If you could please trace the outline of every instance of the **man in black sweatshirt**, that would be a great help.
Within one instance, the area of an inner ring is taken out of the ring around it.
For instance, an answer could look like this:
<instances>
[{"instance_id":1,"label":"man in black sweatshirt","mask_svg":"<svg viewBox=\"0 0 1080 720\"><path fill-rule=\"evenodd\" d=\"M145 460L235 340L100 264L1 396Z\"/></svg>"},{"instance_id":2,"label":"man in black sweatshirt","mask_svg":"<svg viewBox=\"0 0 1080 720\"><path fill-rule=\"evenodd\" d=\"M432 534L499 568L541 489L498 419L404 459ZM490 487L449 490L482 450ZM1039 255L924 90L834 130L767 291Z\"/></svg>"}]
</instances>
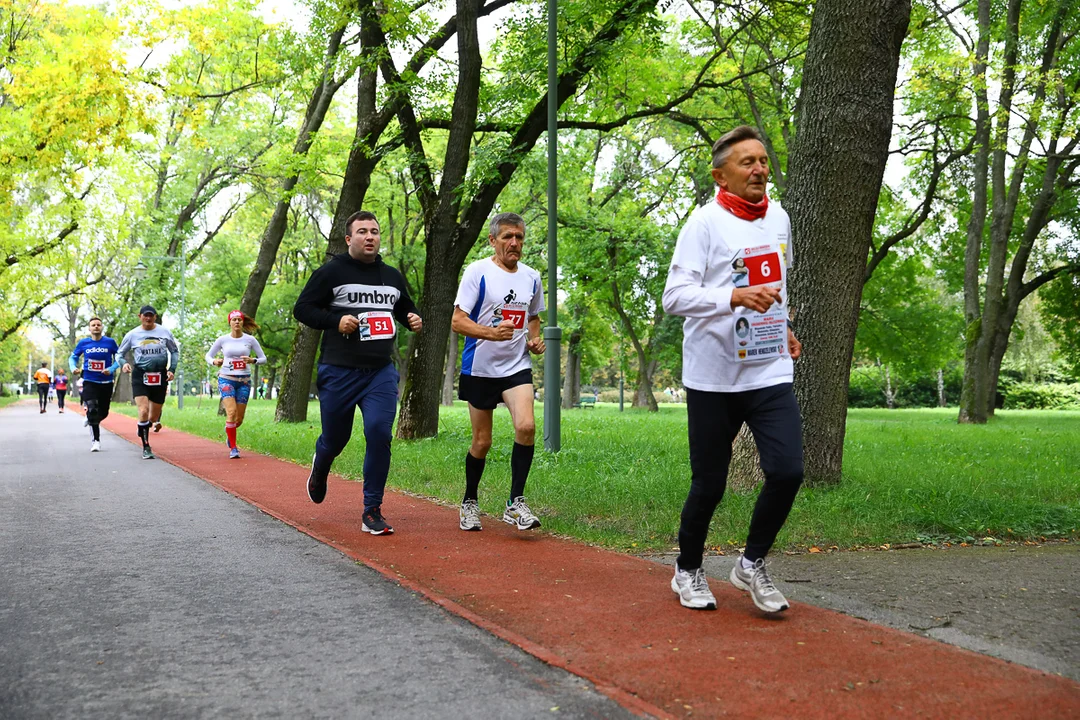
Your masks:
<instances>
[{"instance_id":1,"label":"man in black sweatshirt","mask_svg":"<svg viewBox=\"0 0 1080 720\"><path fill-rule=\"evenodd\" d=\"M343 451L350 438L356 406L361 410L365 435L363 531L378 535L394 532L380 512L390 464L392 428L397 405L398 373L390 358L399 324L420 332L423 322L407 291L402 273L384 263L380 255L380 227L373 213L360 211L350 216L346 223L348 253L337 255L313 273L294 305L294 318L312 328L324 331L317 380L320 404L322 433L318 439L306 490L312 502L321 503L326 496L327 480L333 460Z\"/></svg>"}]
</instances>

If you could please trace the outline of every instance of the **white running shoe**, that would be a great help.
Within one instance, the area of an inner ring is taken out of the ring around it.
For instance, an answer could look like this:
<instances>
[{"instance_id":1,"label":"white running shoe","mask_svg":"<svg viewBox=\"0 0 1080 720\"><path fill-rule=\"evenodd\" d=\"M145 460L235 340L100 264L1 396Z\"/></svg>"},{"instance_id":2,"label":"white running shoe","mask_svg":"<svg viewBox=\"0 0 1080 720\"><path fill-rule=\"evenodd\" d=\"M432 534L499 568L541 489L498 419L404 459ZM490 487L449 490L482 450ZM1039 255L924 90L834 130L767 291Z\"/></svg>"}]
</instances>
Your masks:
<instances>
[{"instance_id":1,"label":"white running shoe","mask_svg":"<svg viewBox=\"0 0 1080 720\"><path fill-rule=\"evenodd\" d=\"M776 588L767 572L764 559L760 557L749 570L742 567L742 558L741 554L731 571L730 580L735 587L745 591L749 591L756 606L764 612L780 612L789 608L789 603L780 591Z\"/></svg>"},{"instance_id":2,"label":"white running shoe","mask_svg":"<svg viewBox=\"0 0 1080 720\"><path fill-rule=\"evenodd\" d=\"M511 503L507 504L502 520L508 524L515 526L518 530L525 530L537 528L541 527L541 522L533 513L527 505L523 496L519 496Z\"/></svg>"},{"instance_id":3,"label":"white running shoe","mask_svg":"<svg viewBox=\"0 0 1080 720\"><path fill-rule=\"evenodd\" d=\"M678 596L682 606L693 609L716 610L716 603L714 595L710 591L706 575L702 569L698 568L692 571L683 571L676 563L674 576L671 582L671 588Z\"/></svg>"},{"instance_id":4,"label":"white running shoe","mask_svg":"<svg viewBox=\"0 0 1080 720\"><path fill-rule=\"evenodd\" d=\"M100 442L96 440L93 440L90 447L90 452L100 452Z\"/></svg>"},{"instance_id":5,"label":"white running shoe","mask_svg":"<svg viewBox=\"0 0 1080 720\"><path fill-rule=\"evenodd\" d=\"M462 531L480 531L482 529L478 504L476 500L467 500L462 503L459 509L459 526Z\"/></svg>"}]
</instances>

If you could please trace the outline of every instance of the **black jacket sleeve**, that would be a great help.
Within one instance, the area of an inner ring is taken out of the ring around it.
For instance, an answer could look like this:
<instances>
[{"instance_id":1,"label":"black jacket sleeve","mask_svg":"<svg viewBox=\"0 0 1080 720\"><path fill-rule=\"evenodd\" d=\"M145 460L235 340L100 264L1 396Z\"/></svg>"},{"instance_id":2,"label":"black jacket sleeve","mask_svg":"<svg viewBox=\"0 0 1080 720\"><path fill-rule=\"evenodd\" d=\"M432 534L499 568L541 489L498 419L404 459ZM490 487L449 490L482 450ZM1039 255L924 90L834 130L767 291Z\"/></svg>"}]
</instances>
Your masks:
<instances>
[{"instance_id":1,"label":"black jacket sleeve","mask_svg":"<svg viewBox=\"0 0 1080 720\"><path fill-rule=\"evenodd\" d=\"M298 297L293 309L293 316L300 322L314 329L323 330L336 330L344 313L330 309L333 295L327 264L314 271Z\"/></svg>"},{"instance_id":2,"label":"black jacket sleeve","mask_svg":"<svg viewBox=\"0 0 1080 720\"><path fill-rule=\"evenodd\" d=\"M406 284L400 271L394 270L398 287L400 290L400 295L394 306L393 313L398 324L408 329L408 315L411 313L420 314L420 312L409 295Z\"/></svg>"}]
</instances>

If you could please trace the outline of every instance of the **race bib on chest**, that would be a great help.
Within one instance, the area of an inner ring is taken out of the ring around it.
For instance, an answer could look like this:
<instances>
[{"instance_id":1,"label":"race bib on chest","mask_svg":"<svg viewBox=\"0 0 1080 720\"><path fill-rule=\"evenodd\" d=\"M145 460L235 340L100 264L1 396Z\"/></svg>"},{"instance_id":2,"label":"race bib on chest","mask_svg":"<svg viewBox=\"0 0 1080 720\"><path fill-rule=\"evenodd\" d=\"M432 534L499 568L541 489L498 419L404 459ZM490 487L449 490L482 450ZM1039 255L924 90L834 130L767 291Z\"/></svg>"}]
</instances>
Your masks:
<instances>
[{"instance_id":1,"label":"race bib on chest","mask_svg":"<svg viewBox=\"0 0 1080 720\"><path fill-rule=\"evenodd\" d=\"M732 337L734 351L732 359L737 362L764 361L784 356L787 352L787 313L786 302L775 303L764 313L747 310L736 317ZM732 276L735 287L751 287L771 284L779 286L786 297L784 285L785 269L783 248L776 244L740 249L732 262Z\"/></svg>"},{"instance_id":2,"label":"race bib on chest","mask_svg":"<svg viewBox=\"0 0 1080 720\"><path fill-rule=\"evenodd\" d=\"M147 386L160 386L162 383L162 372L146 372L143 376L143 384Z\"/></svg>"},{"instance_id":3,"label":"race bib on chest","mask_svg":"<svg viewBox=\"0 0 1080 720\"><path fill-rule=\"evenodd\" d=\"M361 341L388 339L394 338L396 334L396 327L393 314L389 312L366 312L357 316L360 324L357 331Z\"/></svg>"},{"instance_id":4,"label":"race bib on chest","mask_svg":"<svg viewBox=\"0 0 1080 720\"><path fill-rule=\"evenodd\" d=\"M738 288L778 283L782 283L784 278L783 250L775 245L768 245L741 249L732 262L732 278L734 286Z\"/></svg>"},{"instance_id":5,"label":"race bib on chest","mask_svg":"<svg viewBox=\"0 0 1080 720\"><path fill-rule=\"evenodd\" d=\"M102 360L88 360L87 365L88 369L93 372L103 372L106 368L106 362Z\"/></svg>"},{"instance_id":6,"label":"race bib on chest","mask_svg":"<svg viewBox=\"0 0 1080 720\"><path fill-rule=\"evenodd\" d=\"M504 307L502 310L502 316L503 320L510 320L514 325L515 330L525 330L526 313L525 309Z\"/></svg>"},{"instance_id":7,"label":"race bib on chest","mask_svg":"<svg viewBox=\"0 0 1080 720\"><path fill-rule=\"evenodd\" d=\"M237 358L231 359L231 369L235 371L238 370L247 370L247 361Z\"/></svg>"}]
</instances>

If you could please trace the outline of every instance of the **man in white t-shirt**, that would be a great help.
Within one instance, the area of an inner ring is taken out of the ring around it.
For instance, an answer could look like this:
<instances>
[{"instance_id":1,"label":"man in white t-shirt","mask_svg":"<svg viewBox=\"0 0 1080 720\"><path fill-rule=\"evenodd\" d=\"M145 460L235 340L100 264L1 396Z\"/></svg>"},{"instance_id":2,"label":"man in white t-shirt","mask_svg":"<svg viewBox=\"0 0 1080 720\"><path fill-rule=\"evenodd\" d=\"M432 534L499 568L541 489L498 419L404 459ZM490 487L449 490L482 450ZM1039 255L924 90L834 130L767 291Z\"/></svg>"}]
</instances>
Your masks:
<instances>
[{"instance_id":1,"label":"man in white t-shirt","mask_svg":"<svg viewBox=\"0 0 1080 720\"><path fill-rule=\"evenodd\" d=\"M481 531L478 503L478 488L492 440L492 419L494 410L500 402L505 403L511 414L515 431L515 441L511 457L511 491L502 519L520 530L539 528L541 523L525 502L524 489L533 458L535 430L532 366L528 353L543 354L546 346L541 336L539 313L545 309L540 274L520 261L525 234L523 217L513 213L500 213L491 220L489 239L495 256L471 263L464 272L455 302L452 329L466 338L462 355L458 397L468 402L472 432L472 443L465 460L466 488L459 515L459 525L462 530Z\"/></svg>"},{"instance_id":2,"label":"man in white t-shirt","mask_svg":"<svg viewBox=\"0 0 1080 720\"><path fill-rule=\"evenodd\" d=\"M792 262L791 227L787 213L765 196L769 160L758 131L744 125L722 136L713 147L713 176L719 188L717 199L693 211L679 235L663 297L663 307L670 314L684 317L683 380L686 392L692 483L682 512L679 535L680 553L671 585L682 605L696 609L715 609L716 604L701 567L708 526L725 490L733 442L744 421L753 433L766 479L754 510L744 551L729 576L735 587L749 591L757 607L766 612L784 611L789 604L769 578L764 559L785 522L803 478L802 427L799 408L793 390L793 362L801 353L801 346L790 329L786 278Z\"/></svg>"}]
</instances>

